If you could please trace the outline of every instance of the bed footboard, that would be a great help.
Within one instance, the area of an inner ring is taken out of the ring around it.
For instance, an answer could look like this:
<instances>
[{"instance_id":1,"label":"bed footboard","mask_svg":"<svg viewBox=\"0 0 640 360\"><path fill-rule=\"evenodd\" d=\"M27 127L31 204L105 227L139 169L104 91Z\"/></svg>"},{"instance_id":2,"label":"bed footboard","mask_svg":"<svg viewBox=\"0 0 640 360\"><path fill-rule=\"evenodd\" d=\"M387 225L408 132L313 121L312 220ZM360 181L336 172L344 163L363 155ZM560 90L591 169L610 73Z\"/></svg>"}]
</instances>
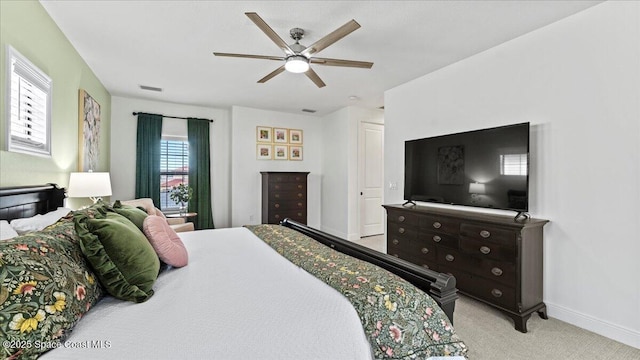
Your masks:
<instances>
[{"instance_id":1,"label":"bed footboard","mask_svg":"<svg viewBox=\"0 0 640 360\"><path fill-rule=\"evenodd\" d=\"M455 277L445 274L422 268L416 265L390 255L385 254L337 237L288 219L281 221L281 225L290 228L310 237L336 250L353 257L371 263L387 270L403 278L430 295L439 305L453 324L453 315L455 307L455 302L458 297Z\"/></svg>"}]
</instances>

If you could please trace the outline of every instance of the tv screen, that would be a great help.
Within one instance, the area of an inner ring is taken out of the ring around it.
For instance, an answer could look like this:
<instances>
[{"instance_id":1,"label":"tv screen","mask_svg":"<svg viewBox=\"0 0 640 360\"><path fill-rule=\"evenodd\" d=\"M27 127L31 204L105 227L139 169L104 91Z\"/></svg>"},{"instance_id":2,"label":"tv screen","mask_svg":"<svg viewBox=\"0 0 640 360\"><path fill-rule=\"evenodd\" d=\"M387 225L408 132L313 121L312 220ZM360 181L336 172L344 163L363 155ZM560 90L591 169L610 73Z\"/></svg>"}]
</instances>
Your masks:
<instances>
[{"instance_id":1,"label":"tv screen","mask_svg":"<svg viewBox=\"0 0 640 360\"><path fill-rule=\"evenodd\" d=\"M404 198L408 201L421 201L499 209L514 210L520 212L528 211L529 140L529 139L529 123L517 124L453 134L405 141L405 169Z\"/></svg>"}]
</instances>

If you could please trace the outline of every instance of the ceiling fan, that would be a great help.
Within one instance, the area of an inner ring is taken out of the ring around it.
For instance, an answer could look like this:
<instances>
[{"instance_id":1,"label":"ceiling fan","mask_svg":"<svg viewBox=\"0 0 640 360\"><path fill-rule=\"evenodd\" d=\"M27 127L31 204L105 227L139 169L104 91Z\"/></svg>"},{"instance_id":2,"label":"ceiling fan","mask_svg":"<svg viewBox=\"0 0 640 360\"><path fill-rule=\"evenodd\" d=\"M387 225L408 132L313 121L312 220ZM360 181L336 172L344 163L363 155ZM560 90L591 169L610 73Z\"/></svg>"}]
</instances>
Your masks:
<instances>
[{"instance_id":1,"label":"ceiling fan","mask_svg":"<svg viewBox=\"0 0 640 360\"><path fill-rule=\"evenodd\" d=\"M296 42L290 45L286 44L284 40L255 12L246 12L245 15L251 19L276 45L284 51L285 56L281 57L277 56L252 55L214 52L214 56L220 56L259 59L274 60L284 62L284 64L258 81L258 83L264 83L286 70L295 73L303 73L317 85L320 89L326 85L320 78L314 70L310 68L310 64L345 67L365 68L369 69L373 66L372 62L357 61L314 57L313 55L317 53L336 42L361 27L355 20L351 20L345 24L306 48L298 42L304 37L304 30L300 28L294 28L290 30L290 36Z\"/></svg>"}]
</instances>

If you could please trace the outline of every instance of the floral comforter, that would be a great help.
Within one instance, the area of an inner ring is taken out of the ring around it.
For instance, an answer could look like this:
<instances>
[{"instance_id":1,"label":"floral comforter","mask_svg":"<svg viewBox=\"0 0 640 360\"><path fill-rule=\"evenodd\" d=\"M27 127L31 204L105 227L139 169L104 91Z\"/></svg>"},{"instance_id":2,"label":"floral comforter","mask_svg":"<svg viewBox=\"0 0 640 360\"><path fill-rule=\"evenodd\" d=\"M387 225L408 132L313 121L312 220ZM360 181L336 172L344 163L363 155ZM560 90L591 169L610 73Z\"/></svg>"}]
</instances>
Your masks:
<instances>
[{"instance_id":1,"label":"floral comforter","mask_svg":"<svg viewBox=\"0 0 640 360\"><path fill-rule=\"evenodd\" d=\"M425 293L403 279L377 266L341 253L289 228L277 225L256 225L246 227L288 260L321 280L344 295L352 304L357 312L376 359L424 359L431 356L459 355L466 356L467 350L466 346L459 338L447 317L434 300Z\"/></svg>"}]
</instances>

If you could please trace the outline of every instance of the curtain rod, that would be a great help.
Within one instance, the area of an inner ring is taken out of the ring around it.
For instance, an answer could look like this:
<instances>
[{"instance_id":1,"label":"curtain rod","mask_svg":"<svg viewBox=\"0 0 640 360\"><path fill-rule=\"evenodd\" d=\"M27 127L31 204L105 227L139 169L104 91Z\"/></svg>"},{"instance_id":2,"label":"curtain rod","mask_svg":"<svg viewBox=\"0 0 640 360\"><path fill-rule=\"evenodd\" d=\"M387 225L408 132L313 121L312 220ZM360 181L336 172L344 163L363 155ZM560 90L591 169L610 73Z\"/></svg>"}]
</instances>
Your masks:
<instances>
[{"instance_id":1,"label":"curtain rod","mask_svg":"<svg viewBox=\"0 0 640 360\"><path fill-rule=\"evenodd\" d=\"M189 118L184 117L168 116L160 114L155 114L140 112L133 112L132 114L135 116L139 114L143 114L154 115L160 116L166 118L181 119L188 120ZM194 118L192 119L199 120L207 121L211 123L212 123L216 120L209 119L199 118Z\"/></svg>"}]
</instances>

